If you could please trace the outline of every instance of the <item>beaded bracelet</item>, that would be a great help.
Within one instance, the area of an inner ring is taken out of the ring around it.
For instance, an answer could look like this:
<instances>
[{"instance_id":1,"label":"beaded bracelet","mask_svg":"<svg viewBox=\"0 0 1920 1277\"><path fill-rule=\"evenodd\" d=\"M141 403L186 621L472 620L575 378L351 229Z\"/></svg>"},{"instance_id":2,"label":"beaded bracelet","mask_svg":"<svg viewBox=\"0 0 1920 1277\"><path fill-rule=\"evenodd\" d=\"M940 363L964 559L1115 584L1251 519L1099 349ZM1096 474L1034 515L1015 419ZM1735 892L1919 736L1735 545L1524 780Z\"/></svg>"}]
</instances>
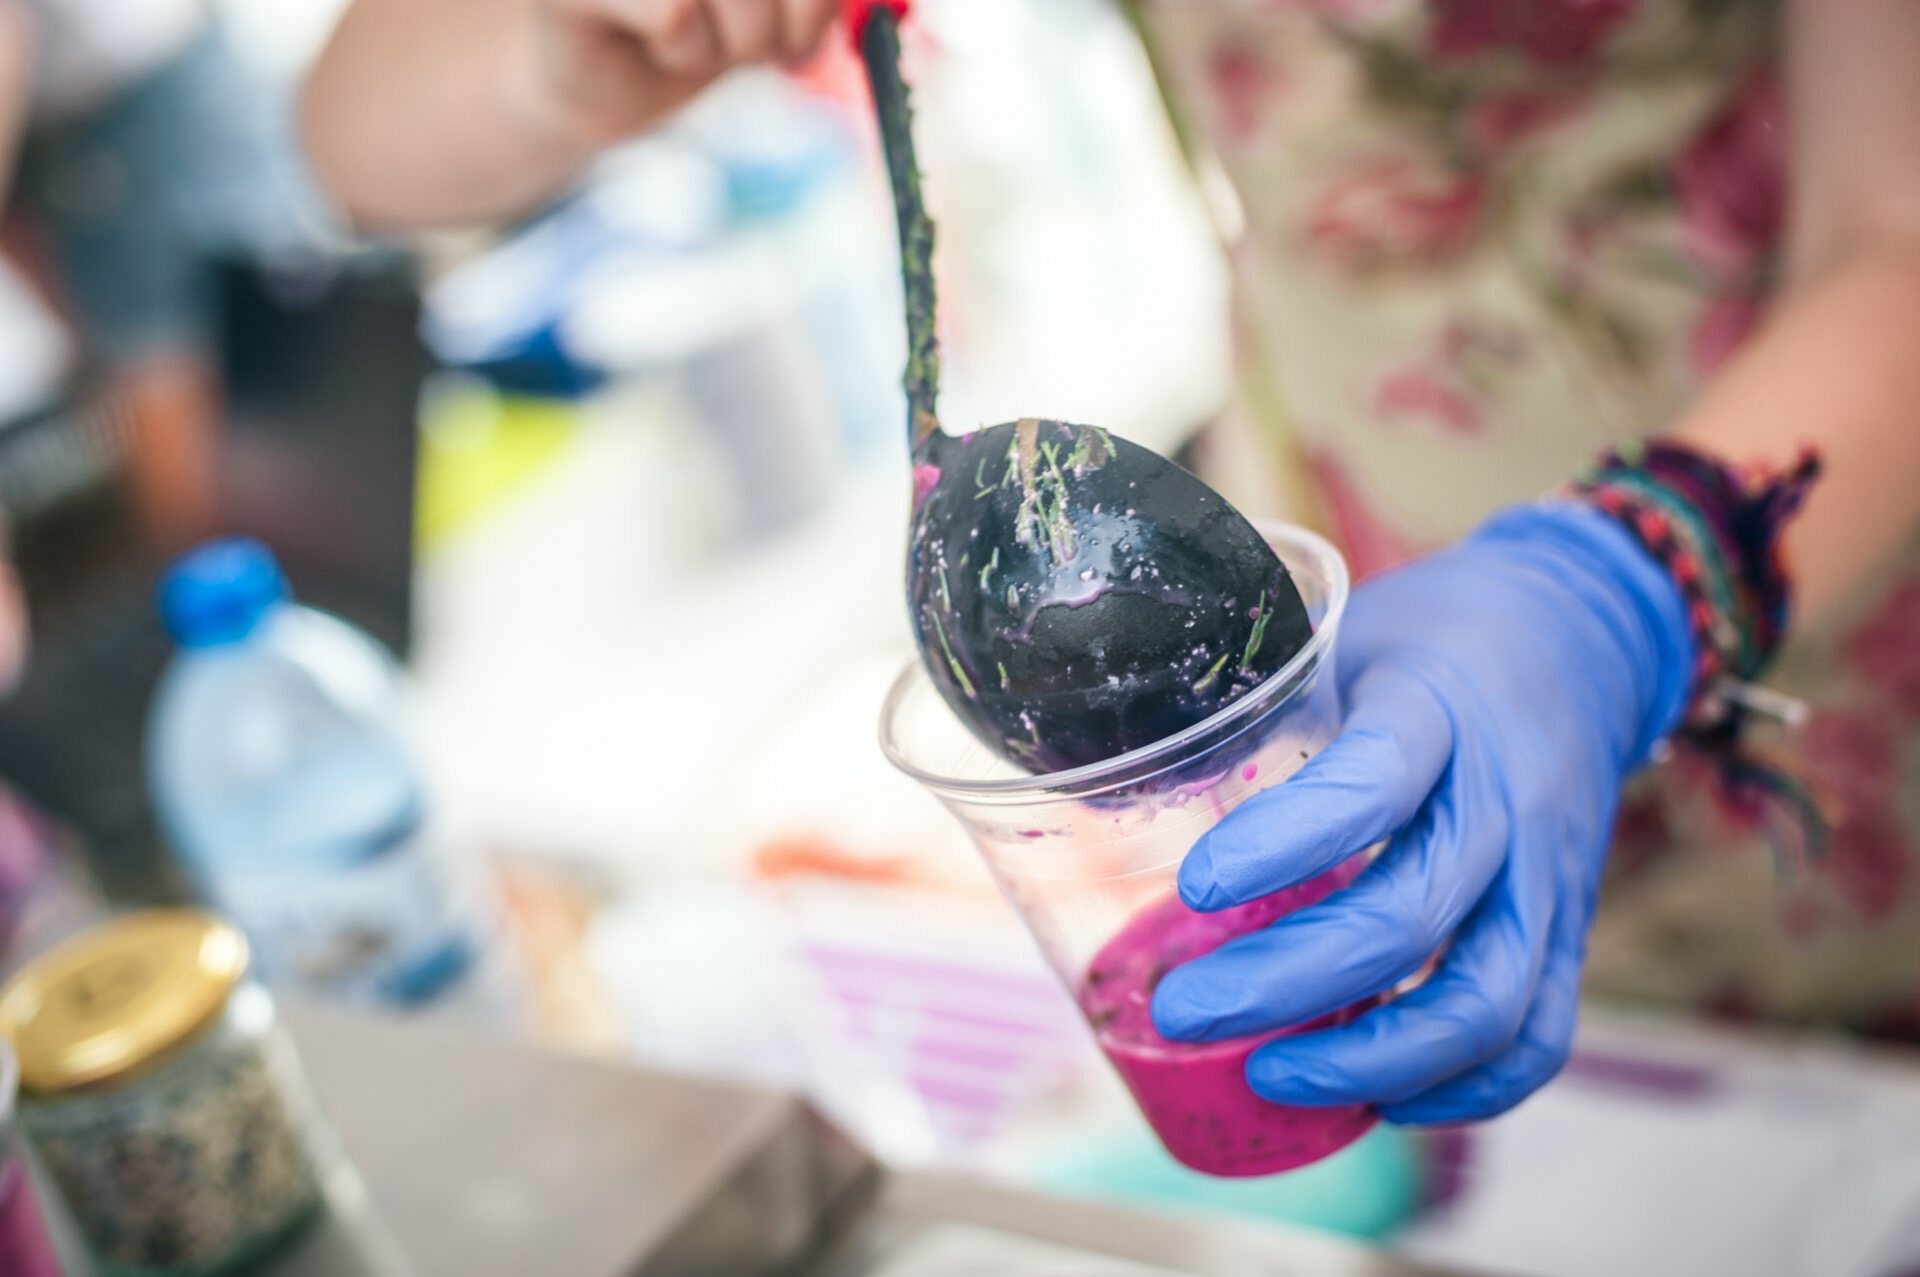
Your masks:
<instances>
[{"instance_id":1,"label":"beaded bracelet","mask_svg":"<svg viewBox=\"0 0 1920 1277\"><path fill-rule=\"evenodd\" d=\"M1781 553L1782 533L1820 473L1819 458L1809 449L1785 472L1742 471L1704 453L1673 442L1647 441L1610 450L1566 492L1620 522L1670 575L1682 594L1697 656L1688 708L1675 740L1712 758L1728 793L1734 797L1773 796L1787 808L1803 847L1816 855L1826 841L1826 821L1815 802L1788 777L1752 759L1740 747L1745 728L1755 715L1796 723L1805 711L1796 701L1755 685L1783 643L1790 611L1791 583Z\"/></svg>"}]
</instances>

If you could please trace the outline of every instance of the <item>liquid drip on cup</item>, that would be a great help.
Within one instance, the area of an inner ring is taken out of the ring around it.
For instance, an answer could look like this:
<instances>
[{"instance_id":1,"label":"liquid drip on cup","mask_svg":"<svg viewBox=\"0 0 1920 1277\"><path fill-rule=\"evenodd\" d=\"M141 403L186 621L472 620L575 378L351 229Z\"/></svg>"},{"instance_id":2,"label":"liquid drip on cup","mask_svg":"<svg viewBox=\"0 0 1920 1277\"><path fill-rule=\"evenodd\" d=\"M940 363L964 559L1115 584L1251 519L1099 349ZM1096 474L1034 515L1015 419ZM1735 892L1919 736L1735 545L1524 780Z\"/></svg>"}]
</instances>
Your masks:
<instances>
[{"instance_id":1,"label":"liquid drip on cup","mask_svg":"<svg viewBox=\"0 0 1920 1277\"><path fill-rule=\"evenodd\" d=\"M1149 1013L1153 990L1166 971L1322 899L1357 876L1365 858L1356 857L1317 878L1242 906L1213 913L1191 911L1175 896L1142 910L1096 954L1082 982L1078 998L1100 1044L1164 1145L1177 1160L1196 1170L1219 1176L1259 1176L1297 1168L1335 1153L1372 1128L1378 1116L1364 1105L1311 1108L1274 1104L1253 1094L1243 1075L1248 1056L1260 1045L1286 1035L1348 1023L1377 1002L1377 998L1356 1004L1315 1020L1262 1035L1206 1044L1173 1043L1156 1032Z\"/></svg>"}]
</instances>

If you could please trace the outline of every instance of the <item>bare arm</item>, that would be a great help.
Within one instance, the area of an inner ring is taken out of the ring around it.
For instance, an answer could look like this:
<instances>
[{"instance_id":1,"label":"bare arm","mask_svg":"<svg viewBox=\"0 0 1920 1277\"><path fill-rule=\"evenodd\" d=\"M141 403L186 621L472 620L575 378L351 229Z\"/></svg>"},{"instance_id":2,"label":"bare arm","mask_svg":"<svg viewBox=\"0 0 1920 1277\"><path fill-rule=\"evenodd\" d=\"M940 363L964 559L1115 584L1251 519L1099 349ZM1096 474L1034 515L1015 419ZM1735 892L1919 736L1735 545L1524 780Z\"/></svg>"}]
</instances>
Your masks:
<instances>
[{"instance_id":1,"label":"bare arm","mask_svg":"<svg viewBox=\"0 0 1920 1277\"><path fill-rule=\"evenodd\" d=\"M1827 466L1803 516L1790 525L1789 543L1803 614L1818 613L1920 530L1920 144L1920 5L1908 0L1789 0L1785 72L1791 157L1789 277L1762 330L1701 399L1679 428L1679 435L1727 457L1783 464L1804 444L1817 444Z\"/></svg>"},{"instance_id":2,"label":"bare arm","mask_svg":"<svg viewBox=\"0 0 1920 1277\"><path fill-rule=\"evenodd\" d=\"M303 104L303 127L309 152L322 181L345 210L362 223L394 226L486 219L522 210L559 189L603 146L654 124L732 66L761 60L802 58L811 52L836 12L835 0L357 0L345 15L308 81Z\"/></svg>"}]
</instances>

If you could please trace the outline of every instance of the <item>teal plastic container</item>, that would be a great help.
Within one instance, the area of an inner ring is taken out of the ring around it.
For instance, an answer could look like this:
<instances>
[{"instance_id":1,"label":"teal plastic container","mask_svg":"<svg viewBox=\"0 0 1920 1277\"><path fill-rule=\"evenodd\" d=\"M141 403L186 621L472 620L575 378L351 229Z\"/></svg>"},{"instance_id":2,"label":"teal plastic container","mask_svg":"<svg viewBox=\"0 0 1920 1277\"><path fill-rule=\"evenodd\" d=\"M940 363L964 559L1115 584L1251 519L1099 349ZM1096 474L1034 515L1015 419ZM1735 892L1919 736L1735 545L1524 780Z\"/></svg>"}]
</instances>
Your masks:
<instances>
[{"instance_id":1,"label":"teal plastic container","mask_svg":"<svg viewBox=\"0 0 1920 1277\"><path fill-rule=\"evenodd\" d=\"M1425 1144L1419 1136L1388 1126L1379 1126L1340 1152L1298 1170L1265 1178L1225 1179L1198 1173L1176 1162L1147 1128L1130 1123L1112 1135L1061 1146L1041 1157L1035 1169L1037 1186L1058 1194L1130 1202L1165 1208L1213 1210L1286 1223L1373 1241L1390 1237L1419 1213L1427 1187Z\"/></svg>"}]
</instances>

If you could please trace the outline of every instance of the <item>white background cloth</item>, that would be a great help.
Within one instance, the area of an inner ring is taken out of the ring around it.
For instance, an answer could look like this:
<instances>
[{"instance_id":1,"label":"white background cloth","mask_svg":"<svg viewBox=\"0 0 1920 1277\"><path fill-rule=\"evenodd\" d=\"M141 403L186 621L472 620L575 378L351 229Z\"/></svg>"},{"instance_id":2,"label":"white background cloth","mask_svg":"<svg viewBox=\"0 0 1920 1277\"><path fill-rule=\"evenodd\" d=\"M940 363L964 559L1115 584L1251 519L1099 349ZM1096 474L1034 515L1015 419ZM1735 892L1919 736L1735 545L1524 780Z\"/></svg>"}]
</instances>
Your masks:
<instances>
[{"instance_id":1,"label":"white background cloth","mask_svg":"<svg viewBox=\"0 0 1920 1277\"><path fill-rule=\"evenodd\" d=\"M1412 1256L1468 1269L1572 1277L1607 1274L1767 1277L1899 1277L1920 1270L1920 1080L1907 1057L1763 1034L1749 1036L1602 1014L1588 1014L1573 1068L1512 1114L1473 1130L1465 1193L1452 1209L1415 1229L1401 1244Z\"/></svg>"},{"instance_id":2,"label":"white background cloth","mask_svg":"<svg viewBox=\"0 0 1920 1277\"><path fill-rule=\"evenodd\" d=\"M0 259L0 350L6 353L0 360L0 422L39 406L58 390L73 358L71 342L56 320L13 269Z\"/></svg>"},{"instance_id":3,"label":"white background cloth","mask_svg":"<svg viewBox=\"0 0 1920 1277\"><path fill-rule=\"evenodd\" d=\"M89 107L156 70L179 52L206 28L211 13L205 0L27 0L40 23L36 107L43 115L56 116Z\"/></svg>"}]
</instances>

